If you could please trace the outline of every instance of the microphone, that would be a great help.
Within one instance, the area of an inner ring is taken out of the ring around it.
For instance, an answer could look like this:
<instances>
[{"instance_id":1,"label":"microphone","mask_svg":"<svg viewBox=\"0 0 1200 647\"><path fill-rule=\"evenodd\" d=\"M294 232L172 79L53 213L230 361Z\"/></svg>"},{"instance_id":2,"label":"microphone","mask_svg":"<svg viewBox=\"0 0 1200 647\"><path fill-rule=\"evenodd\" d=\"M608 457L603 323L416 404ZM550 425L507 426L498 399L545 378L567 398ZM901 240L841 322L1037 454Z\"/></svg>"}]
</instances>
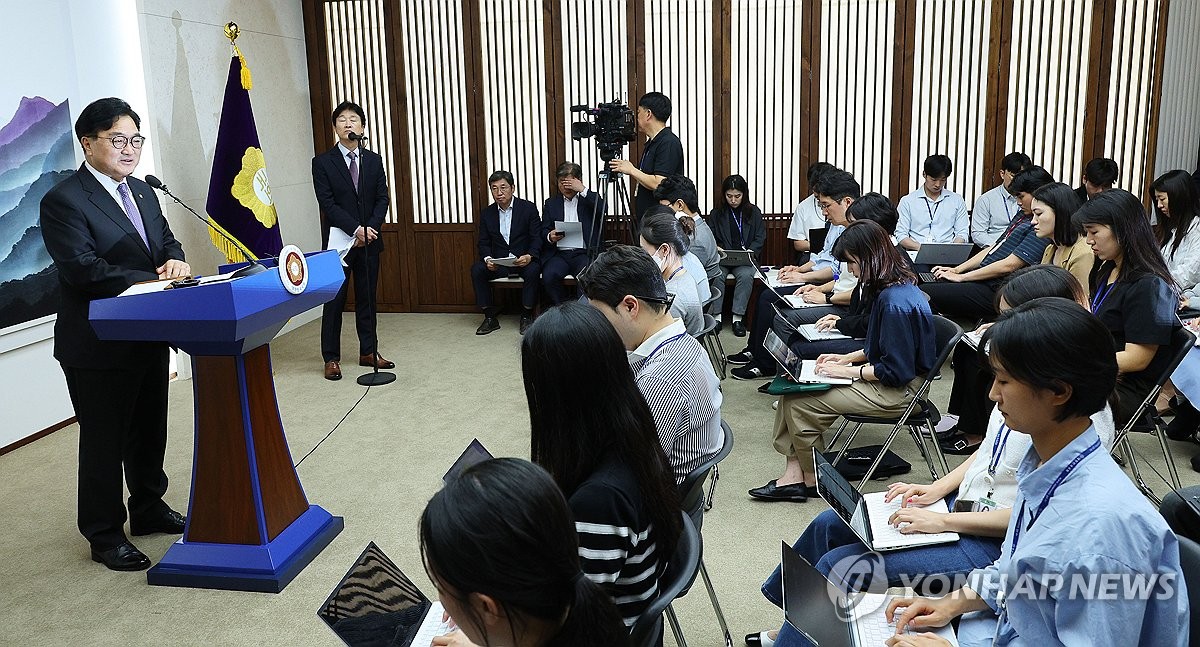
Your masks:
<instances>
[{"instance_id":1,"label":"microphone","mask_svg":"<svg viewBox=\"0 0 1200 647\"><path fill-rule=\"evenodd\" d=\"M203 222L208 227L230 242L250 260L250 264L234 272L231 278L238 278L242 276L248 276L267 271L267 267L261 264L259 259L241 243L216 226L207 218L201 215L173 194L163 182L154 175L145 175L145 181L149 186L162 192L173 199L176 203L182 206Z\"/></svg>"},{"instance_id":2,"label":"microphone","mask_svg":"<svg viewBox=\"0 0 1200 647\"><path fill-rule=\"evenodd\" d=\"M351 141L360 141L358 140L365 141L369 138L365 135L361 135L352 131L347 134L347 139Z\"/></svg>"}]
</instances>

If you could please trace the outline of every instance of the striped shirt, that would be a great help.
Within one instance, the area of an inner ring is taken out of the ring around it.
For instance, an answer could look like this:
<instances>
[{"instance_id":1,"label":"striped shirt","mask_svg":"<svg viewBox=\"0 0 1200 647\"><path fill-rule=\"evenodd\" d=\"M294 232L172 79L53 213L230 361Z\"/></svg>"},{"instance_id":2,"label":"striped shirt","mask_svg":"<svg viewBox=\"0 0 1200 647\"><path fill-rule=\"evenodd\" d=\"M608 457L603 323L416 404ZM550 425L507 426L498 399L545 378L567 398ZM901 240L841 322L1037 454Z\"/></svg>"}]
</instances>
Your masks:
<instances>
[{"instance_id":1,"label":"striped shirt","mask_svg":"<svg viewBox=\"0 0 1200 647\"><path fill-rule=\"evenodd\" d=\"M572 511L578 536L582 571L613 598L626 626L630 626L658 594L658 578L662 570L649 511L642 501L640 489L630 468L622 461L610 455L569 497L569 505Z\"/></svg>"},{"instance_id":2,"label":"striped shirt","mask_svg":"<svg viewBox=\"0 0 1200 647\"><path fill-rule=\"evenodd\" d=\"M681 484L687 475L720 450L723 440L723 433L720 426L720 407L722 400L718 379L704 350L696 340L687 334L682 320L676 321L653 334L631 353L630 362L637 383L654 417L661 444L674 471L676 484Z\"/></svg>"}]
</instances>

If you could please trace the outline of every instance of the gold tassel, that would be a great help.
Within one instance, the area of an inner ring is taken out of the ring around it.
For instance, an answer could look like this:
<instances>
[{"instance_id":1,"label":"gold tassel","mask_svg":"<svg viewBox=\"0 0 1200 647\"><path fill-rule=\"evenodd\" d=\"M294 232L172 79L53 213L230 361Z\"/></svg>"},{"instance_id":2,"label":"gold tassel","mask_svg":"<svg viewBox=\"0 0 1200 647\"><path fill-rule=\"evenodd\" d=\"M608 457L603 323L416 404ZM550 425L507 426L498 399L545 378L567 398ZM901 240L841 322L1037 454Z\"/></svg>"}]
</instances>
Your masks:
<instances>
[{"instance_id":1,"label":"gold tassel","mask_svg":"<svg viewBox=\"0 0 1200 647\"><path fill-rule=\"evenodd\" d=\"M235 54L238 58L241 66L240 75L241 84L243 88L248 91L252 89L252 76L245 58L236 44L236 38L240 35L240 30L236 23L231 22L226 24L224 30L226 35L230 40Z\"/></svg>"},{"instance_id":2,"label":"gold tassel","mask_svg":"<svg viewBox=\"0 0 1200 647\"><path fill-rule=\"evenodd\" d=\"M215 230L218 230L231 238L236 239L210 216L208 220L212 227L208 230L210 239L216 248L223 253L229 263L247 262L251 260L259 260L256 258L250 259L236 246Z\"/></svg>"}]
</instances>

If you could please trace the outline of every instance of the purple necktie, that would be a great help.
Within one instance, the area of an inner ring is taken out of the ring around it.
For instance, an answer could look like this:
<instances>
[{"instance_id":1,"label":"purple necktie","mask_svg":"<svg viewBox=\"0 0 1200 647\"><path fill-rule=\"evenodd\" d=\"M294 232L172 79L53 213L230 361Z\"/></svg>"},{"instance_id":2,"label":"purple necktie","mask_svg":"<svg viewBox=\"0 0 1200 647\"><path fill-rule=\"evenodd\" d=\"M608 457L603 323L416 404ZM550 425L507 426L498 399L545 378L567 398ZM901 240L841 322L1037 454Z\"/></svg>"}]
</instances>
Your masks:
<instances>
[{"instance_id":1,"label":"purple necktie","mask_svg":"<svg viewBox=\"0 0 1200 647\"><path fill-rule=\"evenodd\" d=\"M359 169L357 161L357 154L354 150L348 153L350 161L349 168L349 173L354 187L357 192L359 181Z\"/></svg>"},{"instance_id":2,"label":"purple necktie","mask_svg":"<svg viewBox=\"0 0 1200 647\"><path fill-rule=\"evenodd\" d=\"M122 201L124 208L126 214L143 241L149 250L148 239L145 230L141 215L126 183L120 183L117 189Z\"/></svg>"}]
</instances>

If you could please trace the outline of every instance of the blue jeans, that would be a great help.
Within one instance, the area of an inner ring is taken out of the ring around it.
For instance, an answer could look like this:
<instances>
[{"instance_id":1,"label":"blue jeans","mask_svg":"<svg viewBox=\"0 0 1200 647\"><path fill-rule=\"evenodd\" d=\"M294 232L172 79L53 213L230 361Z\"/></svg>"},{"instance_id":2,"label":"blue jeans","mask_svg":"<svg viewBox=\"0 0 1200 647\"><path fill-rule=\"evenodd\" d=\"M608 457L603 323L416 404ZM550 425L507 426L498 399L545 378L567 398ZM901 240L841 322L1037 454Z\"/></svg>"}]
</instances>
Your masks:
<instances>
[{"instance_id":1,"label":"blue jeans","mask_svg":"<svg viewBox=\"0 0 1200 647\"><path fill-rule=\"evenodd\" d=\"M940 575L952 578L991 564L999 557L1001 539L985 538L963 534L956 543L925 546L888 552L882 555L883 571L888 578L887 586L912 586L920 593L925 593L923 585L945 584L944 579L929 580L930 576ZM845 568L871 552L833 510L825 510L816 517L793 546L793 550L812 564L820 572L845 590L863 590L872 583L866 577L852 577L848 583L836 571L835 566ZM762 585L762 593L770 602L782 608L782 571L777 567ZM776 643L777 647L810 644L803 636L784 623Z\"/></svg>"}]
</instances>

